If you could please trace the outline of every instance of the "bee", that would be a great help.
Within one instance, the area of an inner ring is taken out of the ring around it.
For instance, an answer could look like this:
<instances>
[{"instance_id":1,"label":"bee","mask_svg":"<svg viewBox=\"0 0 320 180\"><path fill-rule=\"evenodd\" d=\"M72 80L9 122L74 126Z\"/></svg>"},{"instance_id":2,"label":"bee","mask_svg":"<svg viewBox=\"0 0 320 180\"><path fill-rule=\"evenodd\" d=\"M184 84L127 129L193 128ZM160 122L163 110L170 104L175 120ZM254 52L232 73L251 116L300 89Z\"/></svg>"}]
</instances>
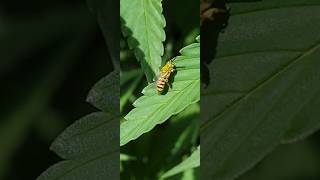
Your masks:
<instances>
[{"instance_id":1,"label":"bee","mask_svg":"<svg viewBox=\"0 0 320 180\"><path fill-rule=\"evenodd\" d=\"M166 84L170 87L171 87L169 83L168 82L171 75L175 70L176 67L173 61L174 60L170 60L161 68L159 77L157 81L156 80L156 85L158 93L159 94L161 94L164 90Z\"/></svg>"}]
</instances>

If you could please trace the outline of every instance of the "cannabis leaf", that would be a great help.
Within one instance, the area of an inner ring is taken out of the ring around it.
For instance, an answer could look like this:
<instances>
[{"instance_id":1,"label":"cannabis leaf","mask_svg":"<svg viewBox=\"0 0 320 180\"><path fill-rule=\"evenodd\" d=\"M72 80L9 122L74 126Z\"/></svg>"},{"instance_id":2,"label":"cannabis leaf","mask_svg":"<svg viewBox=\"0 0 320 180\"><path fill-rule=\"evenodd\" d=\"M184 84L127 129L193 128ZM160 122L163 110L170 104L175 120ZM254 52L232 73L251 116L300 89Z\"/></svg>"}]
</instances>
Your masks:
<instances>
[{"instance_id":1,"label":"cannabis leaf","mask_svg":"<svg viewBox=\"0 0 320 180\"><path fill-rule=\"evenodd\" d=\"M104 112L95 112L84 117L77 121L58 136L50 148L65 160L51 167L36 179L40 180L63 179L67 180L90 179L118 179L119 175L118 170L119 162L114 160L119 158L119 134L119 111L114 108L110 108L114 110L110 113ZM111 99L110 103L115 107L119 107L119 101L115 101L119 96L119 86L117 82L119 81L119 73L116 71L111 73L96 84L90 92L88 98L94 105L102 110L109 111L110 104L104 103L107 99ZM108 91L104 89L108 87Z\"/></svg>"},{"instance_id":2,"label":"cannabis leaf","mask_svg":"<svg viewBox=\"0 0 320 180\"><path fill-rule=\"evenodd\" d=\"M137 58L140 62L148 80L148 82L152 82L155 76L159 74L159 69L161 65L161 57L163 54L164 49L162 43L165 39L165 33L163 29L165 26L165 20L162 14L162 5L160 0L120 0L120 11L122 31L124 36L128 37L128 44L130 48L134 49Z\"/></svg>"},{"instance_id":3,"label":"cannabis leaf","mask_svg":"<svg viewBox=\"0 0 320 180\"><path fill-rule=\"evenodd\" d=\"M177 57L174 61L177 67L177 72L173 79L172 87L165 95L159 95L156 90L154 82L147 86L143 91L143 96L137 99L134 103L135 108L128 113L125 117L126 121L123 122L120 127L120 146L124 145L130 141L135 139L144 133L149 131L158 124L162 123L172 116L180 112L189 105L198 101L200 97L200 64L200 42L198 37L198 42L190 45L184 48L180 51L181 55Z\"/></svg>"},{"instance_id":4,"label":"cannabis leaf","mask_svg":"<svg viewBox=\"0 0 320 180\"><path fill-rule=\"evenodd\" d=\"M202 92L201 108L202 116L201 135L202 151L201 176L205 179L226 180L233 179L252 167L284 140L295 140L306 136L319 129L320 125L318 106L320 102L320 60L320 3L309 4L304 1L275 1L271 0L262 2L230 4L231 9L235 9L230 18L227 29L220 35L217 50L217 58L209 65L211 81L209 87Z\"/></svg>"},{"instance_id":5,"label":"cannabis leaf","mask_svg":"<svg viewBox=\"0 0 320 180\"><path fill-rule=\"evenodd\" d=\"M119 84L119 74L116 72L112 72L114 73L111 73L107 76L103 78L97 83L94 86L89 93L87 99L87 101L97 108L106 112L117 112L119 109L119 91L120 93ZM117 93L113 95L109 95L111 94L106 92L113 92Z\"/></svg>"},{"instance_id":6,"label":"cannabis leaf","mask_svg":"<svg viewBox=\"0 0 320 180\"><path fill-rule=\"evenodd\" d=\"M200 166L200 147L198 147L198 149L193 152L190 156L179 164L168 171L162 175L162 178L166 178L172 176L190 169L195 168Z\"/></svg>"}]
</instances>

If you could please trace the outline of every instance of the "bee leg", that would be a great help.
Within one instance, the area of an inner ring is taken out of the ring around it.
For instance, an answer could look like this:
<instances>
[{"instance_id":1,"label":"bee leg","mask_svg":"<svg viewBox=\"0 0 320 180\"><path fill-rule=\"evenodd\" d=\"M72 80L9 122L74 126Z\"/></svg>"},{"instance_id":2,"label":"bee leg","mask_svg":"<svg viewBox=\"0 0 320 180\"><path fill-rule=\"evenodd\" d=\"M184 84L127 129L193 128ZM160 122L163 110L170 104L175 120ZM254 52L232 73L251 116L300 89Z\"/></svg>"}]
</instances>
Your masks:
<instances>
[{"instance_id":1,"label":"bee leg","mask_svg":"<svg viewBox=\"0 0 320 180\"><path fill-rule=\"evenodd\" d=\"M165 82L171 90L172 87L171 84L167 81L169 80L166 80Z\"/></svg>"}]
</instances>

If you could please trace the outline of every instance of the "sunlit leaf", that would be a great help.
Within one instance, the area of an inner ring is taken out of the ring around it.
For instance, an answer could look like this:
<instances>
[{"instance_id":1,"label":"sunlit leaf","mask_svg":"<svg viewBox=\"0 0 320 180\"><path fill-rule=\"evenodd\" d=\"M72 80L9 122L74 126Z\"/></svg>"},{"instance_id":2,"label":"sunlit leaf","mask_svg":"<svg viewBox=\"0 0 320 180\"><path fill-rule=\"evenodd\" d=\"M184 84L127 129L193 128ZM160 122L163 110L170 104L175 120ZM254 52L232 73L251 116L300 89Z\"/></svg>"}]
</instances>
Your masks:
<instances>
[{"instance_id":1,"label":"sunlit leaf","mask_svg":"<svg viewBox=\"0 0 320 180\"><path fill-rule=\"evenodd\" d=\"M165 33L163 28L165 27L165 20L162 14L162 5L160 0L120 0L120 13L121 25L123 34L127 37L128 44L130 48L134 49L136 57L140 62L144 71L149 82L152 82L155 77L159 74L159 69L161 65L161 57L164 51L163 44L164 39L165 41Z\"/></svg>"},{"instance_id":2,"label":"sunlit leaf","mask_svg":"<svg viewBox=\"0 0 320 180\"><path fill-rule=\"evenodd\" d=\"M159 95L156 89L156 85L153 83L147 86L143 91L144 95L135 101L133 105L136 107L125 116L126 121L123 122L120 127L120 144L121 146L137 138L144 133L148 132L158 124L162 123L174 115L180 112L189 105L198 101L200 97L200 69L200 43L194 43L180 50L182 56L179 56L174 60L177 67L177 72L173 79L172 85L172 89L169 89L167 93Z\"/></svg>"}]
</instances>

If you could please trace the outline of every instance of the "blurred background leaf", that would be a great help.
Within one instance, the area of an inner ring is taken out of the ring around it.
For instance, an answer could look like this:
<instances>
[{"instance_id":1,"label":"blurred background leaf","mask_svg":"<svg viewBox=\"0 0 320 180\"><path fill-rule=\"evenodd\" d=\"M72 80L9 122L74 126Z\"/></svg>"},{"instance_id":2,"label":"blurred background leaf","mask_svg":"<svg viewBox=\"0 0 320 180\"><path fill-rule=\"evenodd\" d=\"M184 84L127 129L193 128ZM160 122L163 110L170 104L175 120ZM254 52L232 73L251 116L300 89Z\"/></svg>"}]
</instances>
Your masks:
<instances>
[{"instance_id":1,"label":"blurred background leaf","mask_svg":"<svg viewBox=\"0 0 320 180\"><path fill-rule=\"evenodd\" d=\"M163 174L163 175L160 177L165 178L181 173L193 168L200 167L200 147L198 147L189 157L182 161L182 162L171 169Z\"/></svg>"},{"instance_id":2,"label":"blurred background leaf","mask_svg":"<svg viewBox=\"0 0 320 180\"><path fill-rule=\"evenodd\" d=\"M80 1L43 1L33 0L28 2L6 1L0 1L0 78L1 82L0 123L0 179L27 179L33 180L43 171L52 164L59 161L58 157L49 150L49 146L54 138L68 125L83 114L94 111L93 107L85 102L86 95L95 82L112 69L112 65L100 30L85 4Z\"/></svg>"}]
</instances>

